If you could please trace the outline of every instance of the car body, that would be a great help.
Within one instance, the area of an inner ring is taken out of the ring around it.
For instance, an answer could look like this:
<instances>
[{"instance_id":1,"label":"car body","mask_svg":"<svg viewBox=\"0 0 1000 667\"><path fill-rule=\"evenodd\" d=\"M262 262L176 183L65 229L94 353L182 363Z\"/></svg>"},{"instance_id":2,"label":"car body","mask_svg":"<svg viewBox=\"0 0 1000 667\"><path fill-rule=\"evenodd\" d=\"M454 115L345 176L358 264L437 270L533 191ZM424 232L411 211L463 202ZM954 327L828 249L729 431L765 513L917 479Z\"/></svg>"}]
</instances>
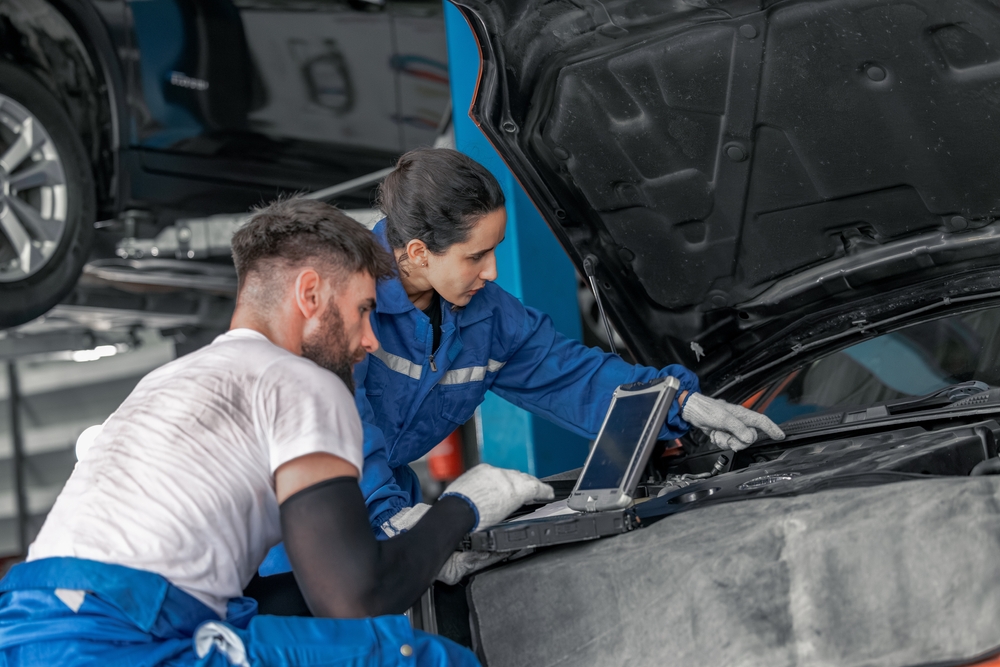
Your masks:
<instances>
[{"instance_id":1,"label":"car body","mask_svg":"<svg viewBox=\"0 0 1000 667\"><path fill-rule=\"evenodd\" d=\"M0 5L0 121L0 154L17 157L0 163L4 203L0 219L0 327L13 326L45 312L73 286L85 261L113 256L122 237L152 237L178 219L239 212L282 193L319 190L390 167L403 151L433 142L450 106L442 4L428 0L322 0L245 2L224 0L1 0ZM336 201L351 209L371 206L371 187L344 193ZM18 139L32 144L32 150L19 151Z\"/></svg>"},{"instance_id":2,"label":"car body","mask_svg":"<svg viewBox=\"0 0 1000 667\"><path fill-rule=\"evenodd\" d=\"M975 0L716 0L705 2L662 0L556 3L535 0L463 0L458 4L479 44L484 64L470 113L519 179L580 271L591 260L613 325L638 361L656 366L680 361L700 374L703 392L765 412L784 424L787 439L762 442L725 459L697 431L655 454L638 514L645 527L625 535L519 557L474 577L461 594L439 590L438 625L473 645L487 665L906 665L979 663L1000 656L998 451L997 326L1000 322L1000 124L1000 6Z\"/></svg>"}]
</instances>

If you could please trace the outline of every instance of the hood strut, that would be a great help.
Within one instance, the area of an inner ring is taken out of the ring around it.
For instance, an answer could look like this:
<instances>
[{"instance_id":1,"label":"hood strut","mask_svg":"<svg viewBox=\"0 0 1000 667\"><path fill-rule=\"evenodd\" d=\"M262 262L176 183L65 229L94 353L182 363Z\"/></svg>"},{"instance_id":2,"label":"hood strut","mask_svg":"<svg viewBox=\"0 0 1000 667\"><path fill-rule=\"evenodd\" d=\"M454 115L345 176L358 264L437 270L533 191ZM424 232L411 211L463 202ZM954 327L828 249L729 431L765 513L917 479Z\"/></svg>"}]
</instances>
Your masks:
<instances>
[{"instance_id":1,"label":"hood strut","mask_svg":"<svg viewBox=\"0 0 1000 667\"><path fill-rule=\"evenodd\" d=\"M612 353L617 355L613 332L605 312L602 301L595 274L595 267L598 260L594 255L587 255L583 263L585 272L589 280L590 285L595 297L601 320L605 328L609 343L610 348Z\"/></svg>"}]
</instances>

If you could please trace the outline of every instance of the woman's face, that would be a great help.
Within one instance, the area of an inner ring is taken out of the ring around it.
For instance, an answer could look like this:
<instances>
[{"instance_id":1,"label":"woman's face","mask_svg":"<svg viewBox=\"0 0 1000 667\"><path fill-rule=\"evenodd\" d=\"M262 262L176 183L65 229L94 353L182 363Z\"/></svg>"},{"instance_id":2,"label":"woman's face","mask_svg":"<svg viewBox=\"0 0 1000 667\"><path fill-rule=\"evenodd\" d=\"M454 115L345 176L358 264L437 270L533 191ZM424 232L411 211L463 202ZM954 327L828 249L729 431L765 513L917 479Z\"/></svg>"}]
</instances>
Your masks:
<instances>
[{"instance_id":1,"label":"woman's face","mask_svg":"<svg viewBox=\"0 0 1000 667\"><path fill-rule=\"evenodd\" d=\"M457 306L466 306L476 292L488 282L495 280L497 276L495 249L504 238L506 226L506 213L503 207L481 217L472 228L466 241L452 245L442 254L427 253L427 265L423 275L433 288L443 299Z\"/></svg>"}]
</instances>

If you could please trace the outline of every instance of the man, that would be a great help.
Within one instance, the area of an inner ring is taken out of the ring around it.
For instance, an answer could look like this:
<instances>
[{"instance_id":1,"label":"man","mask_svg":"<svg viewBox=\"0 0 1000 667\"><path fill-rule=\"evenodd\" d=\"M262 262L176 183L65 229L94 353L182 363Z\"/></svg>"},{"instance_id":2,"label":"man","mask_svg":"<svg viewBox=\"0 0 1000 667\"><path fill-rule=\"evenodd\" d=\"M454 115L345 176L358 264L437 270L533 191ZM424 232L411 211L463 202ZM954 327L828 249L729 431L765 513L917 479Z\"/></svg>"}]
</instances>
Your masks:
<instances>
[{"instance_id":1,"label":"man","mask_svg":"<svg viewBox=\"0 0 1000 667\"><path fill-rule=\"evenodd\" d=\"M353 403L351 367L378 345L369 323L377 280L391 274L391 260L367 231L329 205L307 200L285 200L259 210L232 240L240 286L231 330L210 345L148 374L107 422L77 466L30 549L26 563L14 567L0 584L0 663L8 665L188 665L477 664L471 653L447 641L411 630L404 616L363 617L402 613L432 581L465 532L497 522L528 500L551 498L551 488L522 473L479 466L458 479L410 532L388 541L375 542L357 481L362 464L362 425ZM316 618L256 616L256 603L240 595L268 550L283 537L302 593Z\"/></svg>"}]
</instances>

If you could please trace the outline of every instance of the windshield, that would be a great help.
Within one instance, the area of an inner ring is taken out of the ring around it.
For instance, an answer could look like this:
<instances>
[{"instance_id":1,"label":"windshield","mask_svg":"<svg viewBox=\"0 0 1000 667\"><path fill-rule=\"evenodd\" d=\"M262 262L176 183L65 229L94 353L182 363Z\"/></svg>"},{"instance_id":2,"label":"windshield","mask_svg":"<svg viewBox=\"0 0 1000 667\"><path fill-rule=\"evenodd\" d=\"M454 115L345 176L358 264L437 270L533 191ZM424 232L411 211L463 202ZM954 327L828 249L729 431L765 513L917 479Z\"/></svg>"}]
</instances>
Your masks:
<instances>
[{"instance_id":1,"label":"windshield","mask_svg":"<svg viewBox=\"0 0 1000 667\"><path fill-rule=\"evenodd\" d=\"M1000 306L917 324L867 340L803 366L760 392L753 407L779 423L809 414L834 408L864 406L900 398L923 395L959 382L977 380L1000 387Z\"/></svg>"}]
</instances>

